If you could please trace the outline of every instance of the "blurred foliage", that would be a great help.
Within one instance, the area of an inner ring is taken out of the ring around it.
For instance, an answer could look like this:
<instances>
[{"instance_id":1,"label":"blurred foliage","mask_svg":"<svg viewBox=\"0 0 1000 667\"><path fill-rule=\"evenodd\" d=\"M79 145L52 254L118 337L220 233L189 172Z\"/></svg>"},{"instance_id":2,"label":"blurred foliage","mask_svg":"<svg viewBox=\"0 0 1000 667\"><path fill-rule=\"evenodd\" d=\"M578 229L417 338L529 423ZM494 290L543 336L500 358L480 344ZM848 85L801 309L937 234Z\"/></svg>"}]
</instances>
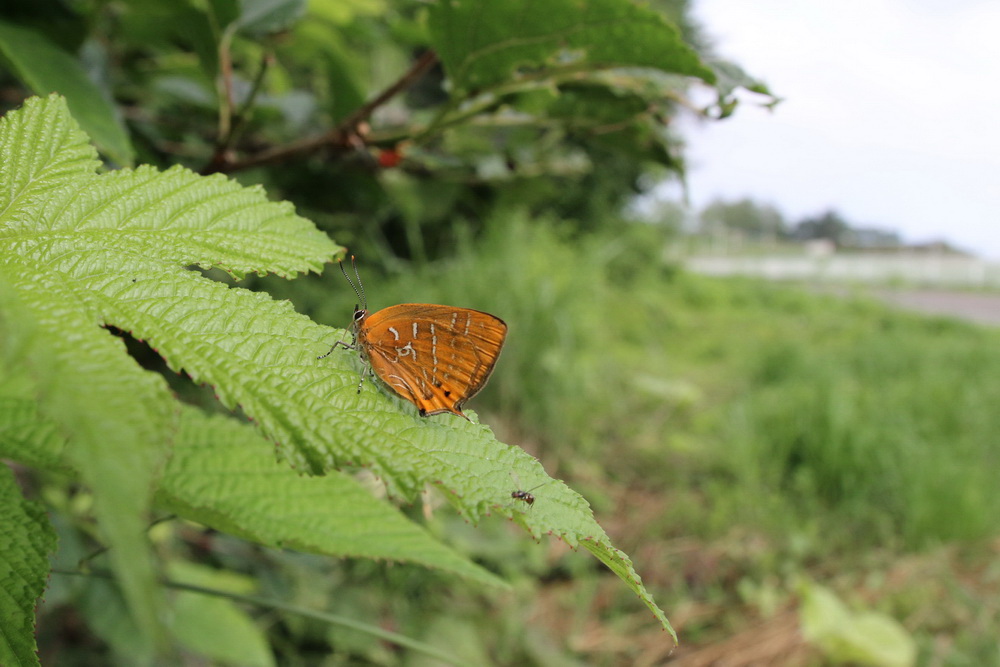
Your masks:
<instances>
[{"instance_id":1,"label":"blurred foliage","mask_svg":"<svg viewBox=\"0 0 1000 667\"><path fill-rule=\"evenodd\" d=\"M787 236L787 226L783 214L774 206L759 203L749 198L731 202L720 200L713 201L700 212L700 223L699 232L703 234L717 235L729 232L739 234L748 239L773 240Z\"/></svg>"},{"instance_id":2,"label":"blurred foliage","mask_svg":"<svg viewBox=\"0 0 1000 667\"><path fill-rule=\"evenodd\" d=\"M705 206L698 215L696 228L691 230L697 237L711 239L718 250L721 242L746 251L754 248L773 250L783 245L785 249L804 242L823 240L838 248L850 250L903 250L909 248L898 232L878 227L864 226L849 221L834 209L818 215L807 216L793 223L787 222L782 212L773 205L756 201L750 197L733 201L718 199ZM646 211L647 218L656 219L659 210ZM941 250L949 249L947 245L941 242L932 245ZM914 246L919 249L929 244Z\"/></svg>"},{"instance_id":3,"label":"blurred foliage","mask_svg":"<svg viewBox=\"0 0 1000 667\"><path fill-rule=\"evenodd\" d=\"M226 171L246 182L262 182L272 197L288 200L361 255L423 259L446 255L454 240L452 220L460 215L474 224L499 200L510 200L572 218L581 227L598 224L639 188L640 176L652 169L677 173L682 169L681 146L669 125L679 106L691 106L686 93L693 75L711 83L717 76L697 55L700 38L683 2L662 3L683 34L661 15L626 0L592 0L588 3L540 2L418 4L375 0L305 3L300 0L194 3L169 0L63 3L52 1L16 5L0 16L0 49L9 63L3 98L10 109L23 97L13 77L37 93L63 92L74 109L113 100L117 107L76 115L102 150L120 164L137 160L163 167L181 163L197 171ZM26 53L1 30L31 31L33 49L78 48L77 62L87 77L52 66L46 52ZM519 35L528 28L538 33L530 52L503 43L508 30ZM103 127L127 132L130 141L101 141ZM481 71L493 73L469 86L454 78ZM630 29L615 39L600 30L617 23ZM88 89L65 90L56 74ZM480 61L486 52L504 57L503 64ZM577 28L588 25L602 26L593 37ZM729 104L727 86L716 105ZM443 48L440 61L428 47ZM484 8L504 15L481 15Z\"/></svg>"}]
</instances>

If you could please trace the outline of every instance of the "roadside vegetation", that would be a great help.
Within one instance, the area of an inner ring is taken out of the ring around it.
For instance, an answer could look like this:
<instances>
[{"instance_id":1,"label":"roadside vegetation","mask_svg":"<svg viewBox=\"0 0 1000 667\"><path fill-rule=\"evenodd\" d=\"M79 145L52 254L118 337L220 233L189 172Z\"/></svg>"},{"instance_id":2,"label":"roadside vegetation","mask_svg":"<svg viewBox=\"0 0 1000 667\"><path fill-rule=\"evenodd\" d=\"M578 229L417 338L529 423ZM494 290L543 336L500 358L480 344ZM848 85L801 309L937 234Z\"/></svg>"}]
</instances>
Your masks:
<instances>
[{"instance_id":1,"label":"roadside vegetation","mask_svg":"<svg viewBox=\"0 0 1000 667\"><path fill-rule=\"evenodd\" d=\"M708 662L724 639L731 652L775 649L772 659L821 654L798 640L809 585L829 586L856 611L878 612L898 621L924 664L987 664L993 660L1000 619L995 561L1000 498L994 491L1000 452L995 436L1000 426L1000 330L897 311L873 300L842 298L756 280L703 278L656 259L656 229L636 223L569 242L559 238L552 220L529 226L512 214L503 218L511 236L485 239L419 279L419 299L450 301L486 276L484 292L472 291L474 303L498 313L515 313L509 349L484 399L508 441L528 446L551 471L583 491L610 532L639 559L645 580L667 597L683 642L676 657ZM589 597L566 599L561 575L536 590L537 599L560 609L540 608L540 622L597 608L618 622L604 644L587 646L602 661L622 664L653 650L657 631L631 602L608 600L603 576L575 571ZM520 280L543 286L551 301L518 298ZM391 278L368 291L399 298L399 283ZM548 572L561 570L566 555L557 551L548 556ZM825 655L835 662L845 655L833 649ZM560 636L568 627L557 623L551 632Z\"/></svg>"}]
</instances>

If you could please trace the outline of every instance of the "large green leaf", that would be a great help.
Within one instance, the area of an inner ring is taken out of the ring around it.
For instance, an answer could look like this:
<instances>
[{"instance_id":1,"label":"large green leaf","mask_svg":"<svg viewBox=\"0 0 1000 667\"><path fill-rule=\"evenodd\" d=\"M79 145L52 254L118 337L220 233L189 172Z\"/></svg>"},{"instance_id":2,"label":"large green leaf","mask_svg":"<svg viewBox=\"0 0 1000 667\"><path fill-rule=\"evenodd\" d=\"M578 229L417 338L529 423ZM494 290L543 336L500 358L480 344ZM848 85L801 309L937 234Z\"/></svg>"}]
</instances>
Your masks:
<instances>
[{"instance_id":1,"label":"large green leaf","mask_svg":"<svg viewBox=\"0 0 1000 667\"><path fill-rule=\"evenodd\" d=\"M175 208L137 189L154 170L125 171L98 177L96 154L69 115L63 98L31 99L22 111L9 113L0 124L0 276L8 286L2 304L10 334L3 339L4 351L18 361L8 367L0 395L11 397L11 388L21 388L36 401L40 425L33 431L22 423L5 447L7 455L17 454L32 437L39 453L25 458L36 463L58 455L91 489L101 532L110 547L109 555L141 634L151 643L162 637L163 615L145 531L155 479L175 432L175 404L163 379L141 370L125 352L123 343L98 326L106 321L101 305L122 282L140 288L144 255L169 248L169 242L149 239L132 248L124 248L126 233L103 225L109 220L128 226L137 238L155 234L155 227L144 225L161 214L183 225L184 217L176 207L194 207L207 196L193 187L173 189ZM215 203L251 224L263 219L277 226L288 207L268 204L259 191L247 191L248 200L265 209L255 217L223 194ZM259 246L292 255L306 243L293 235L288 245L275 238L258 239ZM325 250L334 246L311 228L306 233ZM22 403L8 399L6 407L23 415L31 411ZM223 193L232 194L242 188L216 180ZM67 441L62 452L52 427ZM276 260L275 269L300 266ZM185 185L191 186L199 178L190 173ZM222 208L215 208L216 219L225 217ZM240 257L232 260L239 271ZM319 266L319 260L301 266Z\"/></svg>"},{"instance_id":2,"label":"large green leaf","mask_svg":"<svg viewBox=\"0 0 1000 667\"><path fill-rule=\"evenodd\" d=\"M37 273L26 274L5 263L0 264L0 357L0 385L7 396L17 388L36 402L38 424L32 429L26 423L24 404L7 400L5 407L15 407L21 418L0 442L3 455L14 455L34 444L40 453L27 459L38 463L61 454L66 465L74 469L92 491L101 533L111 549L111 559L143 640L151 646L162 643L162 607L149 548L144 536L155 473L166 453L170 429L169 393L162 379L140 372L124 352L121 342L107 335L87 335L94 323L69 302L66 286ZM26 114L14 119L26 121L14 127L28 140L38 137L40 114ZM0 155L15 162L17 157L3 150L10 126L0 127ZM132 374L130 387L120 381ZM31 196L23 190L19 194L29 200Z\"/></svg>"},{"instance_id":3,"label":"large green leaf","mask_svg":"<svg viewBox=\"0 0 1000 667\"><path fill-rule=\"evenodd\" d=\"M272 546L343 557L361 557L413 562L448 571L486 584L504 586L504 582L446 547L386 502L374 502L373 495L353 478L333 470L323 477L304 477L274 460L273 447L248 425L220 417L210 418L191 408L184 408L174 453L162 477L159 499L171 511L222 531Z\"/></svg>"},{"instance_id":4,"label":"large green leaf","mask_svg":"<svg viewBox=\"0 0 1000 667\"><path fill-rule=\"evenodd\" d=\"M71 55L54 44L44 35L28 28L0 19L0 53L15 75L32 91L41 95L57 92L65 96L74 117L104 152L120 165L132 165L134 153L127 131L117 110L100 88L90 80L80 63Z\"/></svg>"},{"instance_id":5,"label":"large green leaf","mask_svg":"<svg viewBox=\"0 0 1000 667\"><path fill-rule=\"evenodd\" d=\"M618 67L648 67L671 73L697 77L709 83L715 82L715 74L683 40L677 28L660 13L627 0L552 0L545 2L526 0L441 0L431 6L429 21L431 40L456 91L480 91L509 81L523 74L552 73Z\"/></svg>"},{"instance_id":6,"label":"large green leaf","mask_svg":"<svg viewBox=\"0 0 1000 667\"><path fill-rule=\"evenodd\" d=\"M507 516L537 537L546 532L577 548L581 543L627 582L668 629L669 625L639 580L627 556L613 547L581 496L545 473L538 461L520 449L498 442L487 427L450 414L421 418L415 407L367 382L359 395L357 354L346 350L317 361L345 332L324 327L293 311L292 304L209 280L189 266L222 268L238 278L252 271L288 276L319 268L340 250L286 204L268 202L259 188L242 188L221 176L201 177L179 167L162 172L146 167L97 176L95 160L60 99L34 100L6 118L0 128L0 263L59 351L91 356L94 376L118 379L89 398L109 429L124 405L109 413L100 402L132 399L133 386L152 386L99 325L111 325L151 344L173 369L212 386L225 406L242 409L295 467L317 474L353 465L370 469L394 496L412 500L430 484L472 523L491 513ZM289 541L300 548L324 550L302 540L300 528L281 533L267 514L257 520L237 512L232 500L174 482L172 502L241 534L268 542ZM446 563L446 555L402 543L410 538L401 533L395 558ZM163 426L163 417L150 408L144 418L154 424L140 436L168 444L175 431ZM350 491L342 479L328 482L330 493L360 504L382 502ZM95 453L93 464L73 459L75 466L113 466L125 454ZM214 471L245 470L246 460L226 460L221 445ZM537 488L532 508L511 497L511 492ZM258 469L248 471L246 489L259 492ZM355 538L347 551L370 556ZM274 503L302 503L272 494ZM369 521L390 521L381 509ZM110 346L118 352L118 362L108 363ZM204 485L209 473L191 480Z\"/></svg>"},{"instance_id":7,"label":"large green leaf","mask_svg":"<svg viewBox=\"0 0 1000 667\"><path fill-rule=\"evenodd\" d=\"M0 335L0 349L5 357L0 380L7 394L13 386L21 388L36 402L37 423L33 428L22 422L4 435L17 434L12 442L0 442L5 455L15 455L33 445L39 453L25 459L37 463L61 454L63 463L75 470L94 495L94 512L100 521L99 531L110 548L110 558L141 635L152 645L164 642L162 606L153 563L145 535L155 473L167 453L171 429L170 395L162 379L141 371L125 353L121 341L99 331L85 314L68 303L72 296L64 285L37 274L26 275L0 263L0 283L4 294L0 301L4 325ZM31 131L31 118L22 129Z\"/></svg>"},{"instance_id":8,"label":"large green leaf","mask_svg":"<svg viewBox=\"0 0 1000 667\"><path fill-rule=\"evenodd\" d=\"M48 556L54 551L56 542L55 533L49 524L41 507L24 499L10 469L0 462L0 665L39 665L34 636L34 607L45 586L49 572Z\"/></svg>"}]
</instances>

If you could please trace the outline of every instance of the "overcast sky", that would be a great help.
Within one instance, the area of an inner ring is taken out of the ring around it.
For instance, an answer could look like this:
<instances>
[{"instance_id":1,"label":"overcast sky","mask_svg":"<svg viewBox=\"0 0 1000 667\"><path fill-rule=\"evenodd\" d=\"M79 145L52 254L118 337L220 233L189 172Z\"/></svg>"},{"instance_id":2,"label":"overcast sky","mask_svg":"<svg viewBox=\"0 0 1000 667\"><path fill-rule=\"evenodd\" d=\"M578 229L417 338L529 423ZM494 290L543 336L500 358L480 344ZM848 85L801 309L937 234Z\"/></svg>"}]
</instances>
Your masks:
<instances>
[{"instance_id":1,"label":"overcast sky","mask_svg":"<svg viewBox=\"0 0 1000 667\"><path fill-rule=\"evenodd\" d=\"M747 196L777 206L790 222L835 208L852 224L896 229L908 242L943 238L958 246L1000 260L1000 0L842 0L838 2L812 2L800 0L696 0L695 11L719 53L765 81L784 100L773 112L755 107L750 96L730 120L682 125L688 145L691 204L699 208L717 197L735 199Z\"/></svg>"}]
</instances>

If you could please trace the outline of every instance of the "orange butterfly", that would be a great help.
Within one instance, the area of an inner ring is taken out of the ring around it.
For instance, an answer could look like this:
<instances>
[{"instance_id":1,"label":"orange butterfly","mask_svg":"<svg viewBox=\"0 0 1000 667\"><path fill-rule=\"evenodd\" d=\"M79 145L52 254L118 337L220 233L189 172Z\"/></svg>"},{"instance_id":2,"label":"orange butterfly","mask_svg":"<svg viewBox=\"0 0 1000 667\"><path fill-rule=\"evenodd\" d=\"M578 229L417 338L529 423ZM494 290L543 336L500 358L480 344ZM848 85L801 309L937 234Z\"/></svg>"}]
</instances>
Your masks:
<instances>
[{"instance_id":1,"label":"orange butterfly","mask_svg":"<svg viewBox=\"0 0 1000 667\"><path fill-rule=\"evenodd\" d=\"M362 304L355 307L352 327L353 341L349 344L339 340L323 358L339 347L357 350L372 372L395 393L415 404L423 416L447 412L467 418L461 410L462 405L482 389L492 372L506 337L507 325L500 319L490 314L471 309L429 304L402 304L388 307L369 315L363 288L355 263L356 286L340 262L342 271Z\"/></svg>"}]
</instances>

